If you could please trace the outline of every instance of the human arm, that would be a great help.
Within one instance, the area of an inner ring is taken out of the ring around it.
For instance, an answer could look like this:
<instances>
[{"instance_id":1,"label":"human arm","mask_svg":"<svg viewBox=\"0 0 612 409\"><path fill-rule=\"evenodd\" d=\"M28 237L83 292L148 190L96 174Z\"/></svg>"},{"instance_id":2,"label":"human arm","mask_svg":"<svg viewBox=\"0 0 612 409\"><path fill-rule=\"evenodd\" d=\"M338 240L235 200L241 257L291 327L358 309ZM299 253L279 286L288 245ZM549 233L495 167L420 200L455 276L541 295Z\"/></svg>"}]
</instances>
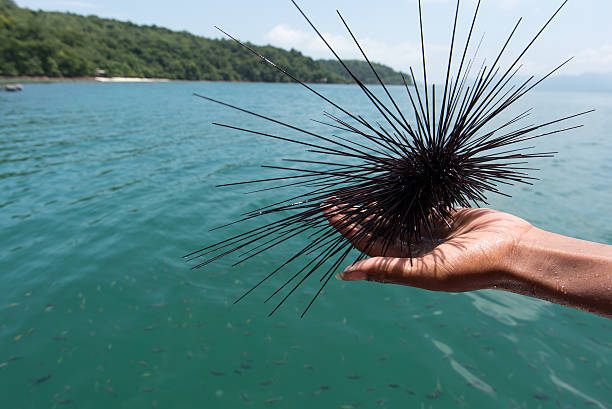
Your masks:
<instances>
[{"instance_id":1,"label":"human arm","mask_svg":"<svg viewBox=\"0 0 612 409\"><path fill-rule=\"evenodd\" d=\"M366 252L371 258L357 262L338 275L341 279L349 281L366 280L407 285L435 291L462 292L483 289L498 289L538 298L612 318L612 246L584 241L544 231L515 216L489 209L455 209L450 227L439 221L434 233L435 247L421 251L419 255L410 259L400 247L387 249L384 255L375 246L365 246L366 239L355 240L360 225L349 225L341 222L343 215L327 208L326 213L330 222L359 249ZM418 251L422 243L416 243L412 246Z\"/></svg>"}]
</instances>

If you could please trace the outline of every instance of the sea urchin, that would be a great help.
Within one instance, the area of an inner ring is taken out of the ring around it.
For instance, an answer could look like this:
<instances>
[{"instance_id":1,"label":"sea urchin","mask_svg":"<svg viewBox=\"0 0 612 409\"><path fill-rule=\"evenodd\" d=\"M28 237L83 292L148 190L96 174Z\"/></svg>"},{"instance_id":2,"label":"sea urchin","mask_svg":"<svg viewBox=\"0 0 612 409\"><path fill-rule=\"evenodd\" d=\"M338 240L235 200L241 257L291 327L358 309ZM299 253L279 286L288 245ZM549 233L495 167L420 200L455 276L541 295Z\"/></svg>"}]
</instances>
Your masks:
<instances>
[{"instance_id":1,"label":"sea urchin","mask_svg":"<svg viewBox=\"0 0 612 409\"><path fill-rule=\"evenodd\" d=\"M316 156L313 160L286 160L303 165L296 167L263 166L290 173L278 177L232 183L223 186L266 183L274 184L262 190L306 187L308 191L249 212L233 224L276 213L279 219L188 254L187 259L206 257L195 269L239 250L245 252L237 264L256 256L283 242L307 232L309 243L278 266L245 294L239 300L280 271L293 268L289 278L268 300L288 289L271 314L308 278L321 268L319 289L305 310L304 315L354 247L327 222L330 215L343 215L336 227L350 232L352 241L366 241L366 251L358 256L358 260L366 257L368 247L383 243L379 253L385 254L392 244L405 249L404 256L412 258L414 245L430 237L432 219L450 221L452 208L456 206L468 207L485 203L487 193L505 194L498 190L498 184L531 183L525 165L527 159L552 156L553 152L527 153L530 148L518 144L539 137L578 128L574 126L558 128L560 123L587 112L536 125L518 126L529 114L528 110L501 122L498 117L528 92L567 63L563 63L538 81L531 77L520 82L516 78L522 58L567 2L563 3L507 68L500 67L504 55L521 21L515 25L492 64L483 63L474 75L473 69L476 52L470 57L472 39L481 1L477 3L465 43L460 53L456 53L456 36L460 4L457 0L445 82L440 88L428 83L421 1L419 5L420 38L423 76L420 85L411 67L409 80L403 79L411 109L402 112L340 13L339 17L378 80L385 103L351 71L296 3L291 1L380 114L383 124L372 122L340 106L249 46L224 33L274 68L309 90L336 109L338 114L325 113L330 133L321 134L205 96L199 97L274 123L283 129L299 132L304 138L291 137L216 123L222 127L302 145ZM412 90L409 81L416 86Z\"/></svg>"}]
</instances>

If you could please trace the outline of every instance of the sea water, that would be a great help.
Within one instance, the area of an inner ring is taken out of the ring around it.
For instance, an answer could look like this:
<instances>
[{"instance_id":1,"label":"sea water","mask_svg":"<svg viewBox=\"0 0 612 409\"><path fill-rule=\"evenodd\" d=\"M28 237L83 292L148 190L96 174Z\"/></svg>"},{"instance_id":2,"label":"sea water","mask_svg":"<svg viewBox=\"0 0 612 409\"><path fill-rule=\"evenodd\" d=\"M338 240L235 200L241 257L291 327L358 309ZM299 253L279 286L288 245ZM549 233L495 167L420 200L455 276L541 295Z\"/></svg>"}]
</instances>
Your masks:
<instances>
[{"instance_id":1,"label":"sea water","mask_svg":"<svg viewBox=\"0 0 612 409\"><path fill-rule=\"evenodd\" d=\"M214 188L220 184L288 174L259 167L263 164L288 166L281 158L317 158L302 146L214 126L213 121L294 138L298 134L265 121L194 97L194 91L319 132L331 132L320 123L324 110L337 111L295 84L172 83L140 84L57 83L27 85L22 93L0 93L0 407L5 408L373 408L533 408L610 407L612 403L612 320L501 291L448 294L374 283L345 283L332 280L304 319L298 318L317 288L318 280L306 283L271 319L266 316L275 304L263 302L285 277L264 285L235 306L233 301L308 242L304 236L233 268L234 256L192 271L182 255L239 233L258 224L236 225L213 233L209 229L236 219L244 212L290 197L291 191L276 190L249 195L241 187ZM521 216L542 229L612 245L612 93L535 92L516 108L536 108L524 124L544 122L594 108L598 111L567 125L585 124L584 128L535 140L536 151L558 151L554 158L533 160L539 182L504 188L513 198L491 195L489 206ZM339 104L374 121L381 119L357 87L327 85L316 88ZM399 86L391 90L407 113L409 101Z\"/></svg>"}]
</instances>

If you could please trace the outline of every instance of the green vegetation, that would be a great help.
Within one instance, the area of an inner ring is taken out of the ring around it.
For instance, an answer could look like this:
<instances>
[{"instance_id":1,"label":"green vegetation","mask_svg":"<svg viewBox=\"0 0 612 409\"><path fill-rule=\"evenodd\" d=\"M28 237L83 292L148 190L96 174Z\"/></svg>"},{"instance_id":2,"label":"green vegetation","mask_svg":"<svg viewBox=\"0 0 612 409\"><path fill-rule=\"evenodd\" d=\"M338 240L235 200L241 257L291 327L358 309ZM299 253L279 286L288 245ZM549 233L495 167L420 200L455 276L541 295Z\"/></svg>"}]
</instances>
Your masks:
<instances>
[{"instance_id":1,"label":"green vegetation","mask_svg":"<svg viewBox=\"0 0 612 409\"><path fill-rule=\"evenodd\" d=\"M191 80L289 82L287 77L273 69L231 40L208 39L185 32L176 32L156 26L139 26L132 23L90 16L83 16L67 13L36 11L17 7L12 0L0 0L0 76L27 76L72 77L94 76L97 68L105 70L108 76L163 78ZM316 61L295 50L288 51L270 46L256 48L279 66L288 68L298 78L306 82L351 83L350 78L343 73L340 64L327 61ZM387 67L379 66L387 79L399 75ZM350 62L360 72L368 72L359 67L365 62Z\"/></svg>"},{"instance_id":2,"label":"green vegetation","mask_svg":"<svg viewBox=\"0 0 612 409\"><path fill-rule=\"evenodd\" d=\"M368 64L364 61L356 60L345 60L344 62L349 69L362 81L367 84L377 84L378 80ZM372 65L385 84L392 85L403 85L402 73L397 72L387 66L373 62ZM325 70L343 77L347 81L352 82L352 79L344 67L336 60L318 60L320 64ZM404 74L407 85L412 85L411 76Z\"/></svg>"}]
</instances>

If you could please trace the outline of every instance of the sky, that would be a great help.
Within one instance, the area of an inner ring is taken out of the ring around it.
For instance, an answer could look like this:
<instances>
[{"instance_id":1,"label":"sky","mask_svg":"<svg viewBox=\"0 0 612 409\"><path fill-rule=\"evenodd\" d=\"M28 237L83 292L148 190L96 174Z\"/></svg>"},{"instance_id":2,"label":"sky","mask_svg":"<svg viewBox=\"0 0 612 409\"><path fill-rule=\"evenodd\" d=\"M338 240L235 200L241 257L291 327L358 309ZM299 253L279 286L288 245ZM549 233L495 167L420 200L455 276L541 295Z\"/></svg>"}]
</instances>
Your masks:
<instances>
[{"instance_id":1,"label":"sky","mask_svg":"<svg viewBox=\"0 0 612 409\"><path fill-rule=\"evenodd\" d=\"M240 39L260 45L269 44L287 49L294 48L313 58L333 58L332 54L319 39L290 0L234 0L230 1L200 0L149 1L137 0L16 0L19 6L34 9L65 11L87 15L91 14L141 24L156 25L211 38L220 38L224 35L215 29L215 24ZM376 2L361 0L298 0L298 4L343 58L360 58L360 52L351 39L335 10L339 10L370 59L406 72L411 66L420 68L421 60L418 0L380 0ZM608 22L612 13L612 0L570 0L524 57L522 71L524 75L545 74L570 57L575 58L559 72L563 75L578 75L588 73L612 73L612 25ZM561 5L564 0L482 0L474 34L473 52L482 38L477 61L493 61L519 18L523 17L516 36L507 49L506 63L512 63L539 30ZM422 0L426 51L429 73L437 82L444 77L448 57L456 0ZM477 0L462 0L457 35L457 44L465 42Z\"/></svg>"}]
</instances>

